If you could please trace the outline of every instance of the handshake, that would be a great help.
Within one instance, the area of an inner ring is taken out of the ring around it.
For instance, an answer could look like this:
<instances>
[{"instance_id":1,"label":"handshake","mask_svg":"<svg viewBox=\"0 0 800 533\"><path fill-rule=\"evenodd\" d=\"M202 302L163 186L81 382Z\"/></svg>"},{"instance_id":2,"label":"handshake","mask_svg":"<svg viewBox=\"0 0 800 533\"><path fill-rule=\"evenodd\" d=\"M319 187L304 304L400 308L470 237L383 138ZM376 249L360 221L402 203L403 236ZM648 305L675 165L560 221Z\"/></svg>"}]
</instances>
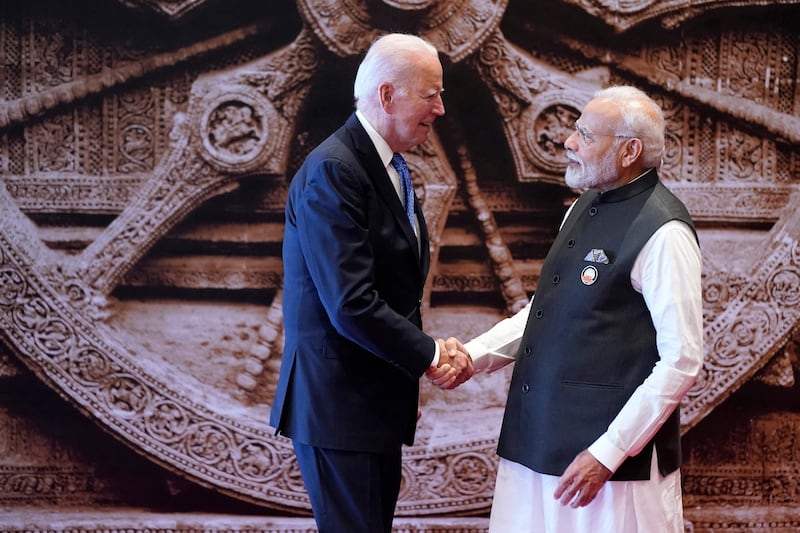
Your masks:
<instances>
[{"instance_id":1,"label":"handshake","mask_svg":"<svg viewBox=\"0 0 800 533\"><path fill-rule=\"evenodd\" d=\"M439 349L439 355L438 366L429 369L426 374L433 384L444 390L453 389L470 379L474 373L474 368L472 358L460 341L453 337L449 337L446 341L442 339L436 339Z\"/></svg>"}]
</instances>

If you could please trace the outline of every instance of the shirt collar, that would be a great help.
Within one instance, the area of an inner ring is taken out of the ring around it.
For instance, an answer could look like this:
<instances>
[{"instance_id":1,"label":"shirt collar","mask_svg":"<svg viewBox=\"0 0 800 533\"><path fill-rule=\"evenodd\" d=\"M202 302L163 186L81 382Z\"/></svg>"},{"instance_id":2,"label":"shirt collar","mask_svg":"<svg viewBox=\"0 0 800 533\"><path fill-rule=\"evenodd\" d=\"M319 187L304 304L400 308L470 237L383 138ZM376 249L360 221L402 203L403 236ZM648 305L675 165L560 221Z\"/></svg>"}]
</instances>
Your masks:
<instances>
[{"instance_id":1,"label":"shirt collar","mask_svg":"<svg viewBox=\"0 0 800 533\"><path fill-rule=\"evenodd\" d=\"M655 186L658 181L658 175L655 168L650 168L644 172L635 179L617 188L598 193L596 201L604 203L623 201L643 192Z\"/></svg>"},{"instance_id":2,"label":"shirt collar","mask_svg":"<svg viewBox=\"0 0 800 533\"><path fill-rule=\"evenodd\" d=\"M387 142L383 138L374 128L360 110L356 110L355 114L361 124L364 128L376 149L382 162L385 167L389 165L393 157L393 153Z\"/></svg>"}]
</instances>

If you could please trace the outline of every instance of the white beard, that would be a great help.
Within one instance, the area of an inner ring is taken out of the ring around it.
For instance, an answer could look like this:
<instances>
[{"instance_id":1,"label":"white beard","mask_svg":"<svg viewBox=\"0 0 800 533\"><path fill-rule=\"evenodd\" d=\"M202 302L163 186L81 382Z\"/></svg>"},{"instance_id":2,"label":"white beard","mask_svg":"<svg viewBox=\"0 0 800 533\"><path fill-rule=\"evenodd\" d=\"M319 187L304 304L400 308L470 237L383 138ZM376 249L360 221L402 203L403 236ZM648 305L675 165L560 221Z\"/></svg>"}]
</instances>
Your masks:
<instances>
[{"instance_id":1,"label":"white beard","mask_svg":"<svg viewBox=\"0 0 800 533\"><path fill-rule=\"evenodd\" d=\"M617 180L615 163L616 153L613 151L608 151L597 163L589 164L574 155L569 156L571 161L578 163L579 168L568 164L565 174L565 182L570 188L577 189L604 189L603 185L611 183Z\"/></svg>"}]
</instances>

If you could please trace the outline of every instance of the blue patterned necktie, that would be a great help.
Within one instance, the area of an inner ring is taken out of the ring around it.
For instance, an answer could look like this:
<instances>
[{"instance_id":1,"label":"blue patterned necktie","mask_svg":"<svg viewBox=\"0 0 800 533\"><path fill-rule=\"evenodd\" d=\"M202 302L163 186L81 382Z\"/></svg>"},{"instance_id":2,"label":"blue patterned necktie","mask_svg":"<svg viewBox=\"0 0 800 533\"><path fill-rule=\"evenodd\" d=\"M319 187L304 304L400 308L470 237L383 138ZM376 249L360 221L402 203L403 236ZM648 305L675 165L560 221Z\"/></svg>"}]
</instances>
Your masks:
<instances>
[{"instance_id":1,"label":"blue patterned necktie","mask_svg":"<svg viewBox=\"0 0 800 533\"><path fill-rule=\"evenodd\" d=\"M401 185L401 191L406 214L413 230L415 227L414 204L414 191L407 165L403 157L398 153L394 153L391 162L392 166L396 169L400 177Z\"/></svg>"}]
</instances>

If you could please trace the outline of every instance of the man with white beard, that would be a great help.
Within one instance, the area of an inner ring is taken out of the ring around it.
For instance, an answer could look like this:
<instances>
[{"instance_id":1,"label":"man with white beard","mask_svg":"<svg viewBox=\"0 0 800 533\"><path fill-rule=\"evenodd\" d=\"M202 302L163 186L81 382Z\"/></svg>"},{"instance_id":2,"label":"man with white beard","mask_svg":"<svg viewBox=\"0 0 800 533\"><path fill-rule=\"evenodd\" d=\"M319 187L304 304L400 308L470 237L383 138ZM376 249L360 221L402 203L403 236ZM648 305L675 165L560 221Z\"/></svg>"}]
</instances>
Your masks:
<instances>
[{"instance_id":1,"label":"man with white beard","mask_svg":"<svg viewBox=\"0 0 800 533\"><path fill-rule=\"evenodd\" d=\"M614 87L599 91L585 107L565 145L568 161L565 179L567 186L584 191L567 213L543 265L536 292L527 307L461 347L472 355L476 372L489 372L515 361L498 447L500 460L490 521L490 533L542 532L675 533L683 532L679 403L694 382L702 364L701 255L692 220L684 205L660 182L657 171L664 151L664 116L658 104L634 87Z\"/></svg>"}]
</instances>

